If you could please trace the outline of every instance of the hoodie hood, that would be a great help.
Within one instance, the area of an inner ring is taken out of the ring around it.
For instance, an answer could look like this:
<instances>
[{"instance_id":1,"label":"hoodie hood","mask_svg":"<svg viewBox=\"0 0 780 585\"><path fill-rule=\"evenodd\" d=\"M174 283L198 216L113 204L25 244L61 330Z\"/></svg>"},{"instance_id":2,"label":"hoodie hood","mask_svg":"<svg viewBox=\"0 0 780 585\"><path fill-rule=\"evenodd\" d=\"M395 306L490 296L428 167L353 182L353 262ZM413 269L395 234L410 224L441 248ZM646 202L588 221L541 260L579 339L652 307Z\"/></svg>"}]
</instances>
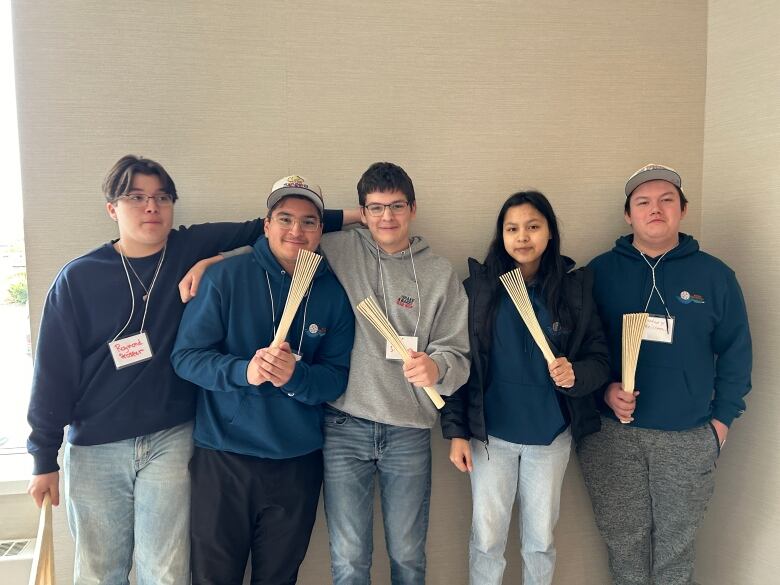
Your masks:
<instances>
[{"instance_id":1,"label":"hoodie hood","mask_svg":"<svg viewBox=\"0 0 780 585\"><path fill-rule=\"evenodd\" d=\"M641 280L642 284L638 291L641 308L657 314L664 314L672 292L666 292L666 268L668 264L695 254L699 251L698 242L690 235L680 233L678 245L664 254L657 257L650 257L641 253L633 244L634 236L630 234L617 239L613 251L622 257L631 259L643 266L640 270L643 276ZM656 287L663 294L663 303L653 289L654 281Z\"/></svg>"},{"instance_id":2,"label":"hoodie hood","mask_svg":"<svg viewBox=\"0 0 780 585\"><path fill-rule=\"evenodd\" d=\"M691 236L680 232L678 245L669 251L664 256L664 261L688 256L699 251L699 243ZM632 233L621 237L616 240L613 251L621 255L635 258L641 262L642 258L639 250L633 246L634 237Z\"/></svg>"}]
</instances>

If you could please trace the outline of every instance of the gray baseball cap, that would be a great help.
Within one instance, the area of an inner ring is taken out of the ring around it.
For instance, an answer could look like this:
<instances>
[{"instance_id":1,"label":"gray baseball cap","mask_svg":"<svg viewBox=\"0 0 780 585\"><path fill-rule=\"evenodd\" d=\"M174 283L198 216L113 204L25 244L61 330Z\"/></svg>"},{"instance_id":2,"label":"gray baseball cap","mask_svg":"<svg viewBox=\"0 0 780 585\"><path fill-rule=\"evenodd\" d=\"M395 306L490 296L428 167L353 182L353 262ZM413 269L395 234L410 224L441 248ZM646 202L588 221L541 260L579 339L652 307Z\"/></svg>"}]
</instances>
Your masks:
<instances>
[{"instance_id":1,"label":"gray baseball cap","mask_svg":"<svg viewBox=\"0 0 780 585\"><path fill-rule=\"evenodd\" d=\"M270 209L286 196L295 195L303 197L311 201L322 215L324 211L324 204L321 190L319 186L311 183L301 176L295 175L291 175L280 179L274 183L272 190L267 200L267 208Z\"/></svg>"},{"instance_id":2,"label":"gray baseball cap","mask_svg":"<svg viewBox=\"0 0 780 585\"><path fill-rule=\"evenodd\" d=\"M630 176L625 186L625 194L627 198L640 184L654 180L663 180L672 184L681 189L681 176L673 169L663 165L651 163L641 168Z\"/></svg>"}]
</instances>

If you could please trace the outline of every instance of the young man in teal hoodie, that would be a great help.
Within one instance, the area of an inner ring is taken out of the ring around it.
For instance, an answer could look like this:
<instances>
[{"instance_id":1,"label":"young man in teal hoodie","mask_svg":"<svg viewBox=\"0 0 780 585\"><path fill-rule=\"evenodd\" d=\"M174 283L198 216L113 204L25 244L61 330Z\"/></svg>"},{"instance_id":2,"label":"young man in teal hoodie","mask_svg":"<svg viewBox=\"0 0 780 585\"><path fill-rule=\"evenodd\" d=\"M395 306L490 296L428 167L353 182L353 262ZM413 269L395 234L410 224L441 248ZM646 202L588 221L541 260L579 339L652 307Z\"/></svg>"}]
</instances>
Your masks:
<instances>
[{"instance_id":1,"label":"young man in teal hoodie","mask_svg":"<svg viewBox=\"0 0 780 585\"><path fill-rule=\"evenodd\" d=\"M294 318L286 341L278 348L269 347L279 325L299 250L317 251L322 233L323 202L319 188L296 175L278 180L269 197L264 232L248 254L226 259L204 275L197 295L186 308L171 357L177 374L199 386L193 439L195 446L191 467L192 485L192 583L241 583L249 550L252 554L252 583L294 583L311 536L323 474L322 403L337 399L346 388L355 321L348 299L326 262L322 260Z\"/></svg>"},{"instance_id":2,"label":"young man in teal hoodie","mask_svg":"<svg viewBox=\"0 0 780 585\"><path fill-rule=\"evenodd\" d=\"M734 272L721 261L700 250L696 240L678 230L688 209L679 174L667 166L650 164L635 172L626 183L625 218L633 233L618 239L614 248L589 263L595 277L594 296L604 323L612 358L612 382L604 390L601 401L602 431L584 438L578 450L584 478L590 494L599 530L607 545L612 576L616 585L680 585L693 583L694 536L714 489L713 469L732 422L745 411L744 396L751 390L751 342L745 303ZM649 312L637 363L635 393L624 392L621 382L621 346L623 313Z\"/></svg>"}]
</instances>

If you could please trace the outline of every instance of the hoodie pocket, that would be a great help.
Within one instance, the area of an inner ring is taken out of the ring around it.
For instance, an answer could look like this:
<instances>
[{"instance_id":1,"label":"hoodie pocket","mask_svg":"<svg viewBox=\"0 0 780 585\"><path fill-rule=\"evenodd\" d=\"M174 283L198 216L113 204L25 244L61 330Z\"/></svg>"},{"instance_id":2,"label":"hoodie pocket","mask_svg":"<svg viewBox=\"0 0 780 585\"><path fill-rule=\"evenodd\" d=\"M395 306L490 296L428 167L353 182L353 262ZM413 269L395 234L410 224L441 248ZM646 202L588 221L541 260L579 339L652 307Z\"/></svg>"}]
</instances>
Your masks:
<instances>
[{"instance_id":1,"label":"hoodie pocket","mask_svg":"<svg viewBox=\"0 0 780 585\"><path fill-rule=\"evenodd\" d=\"M661 428L677 427L690 428L692 421L701 420L699 410L696 406L687 382L686 376L681 368L669 367L645 363L638 366L636 374L635 387L641 394L637 399L637 414L645 425Z\"/></svg>"},{"instance_id":2,"label":"hoodie pocket","mask_svg":"<svg viewBox=\"0 0 780 585\"><path fill-rule=\"evenodd\" d=\"M232 425L236 424L236 423L244 409L246 408L248 400L246 394L242 394L239 400L235 404L231 412L225 413L229 415L226 418L228 424Z\"/></svg>"}]
</instances>

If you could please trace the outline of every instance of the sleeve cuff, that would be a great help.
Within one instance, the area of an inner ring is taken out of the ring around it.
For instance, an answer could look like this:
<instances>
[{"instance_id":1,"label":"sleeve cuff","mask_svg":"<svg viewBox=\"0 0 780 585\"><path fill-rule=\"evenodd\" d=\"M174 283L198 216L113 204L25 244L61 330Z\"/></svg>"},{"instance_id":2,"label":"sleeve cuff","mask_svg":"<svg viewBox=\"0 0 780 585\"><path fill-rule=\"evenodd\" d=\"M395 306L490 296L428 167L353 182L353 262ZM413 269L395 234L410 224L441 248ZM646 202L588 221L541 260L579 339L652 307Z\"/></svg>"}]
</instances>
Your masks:
<instances>
[{"instance_id":1,"label":"sleeve cuff","mask_svg":"<svg viewBox=\"0 0 780 585\"><path fill-rule=\"evenodd\" d=\"M443 356L436 354L434 354L429 356L436 364L439 372L439 376L436 382L437 385L443 383L445 377L447 373L449 368L447 363Z\"/></svg>"},{"instance_id":2,"label":"sleeve cuff","mask_svg":"<svg viewBox=\"0 0 780 585\"><path fill-rule=\"evenodd\" d=\"M249 360L237 359L229 366L229 377L231 382L237 386L250 386L250 385L247 379L247 371Z\"/></svg>"},{"instance_id":3,"label":"sleeve cuff","mask_svg":"<svg viewBox=\"0 0 780 585\"><path fill-rule=\"evenodd\" d=\"M53 455L49 453L40 453L33 455L33 468L32 475L41 475L61 470L57 462L57 455L56 451Z\"/></svg>"},{"instance_id":4,"label":"sleeve cuff","mask_svg":"<svg viewBox=\"0 0 780 585\"><path fill-rule=\"evenodd\" d=\"M735 412L728 410L724 408L720 408L716 405L713 409L711 418L719 421L729 427L731 426L733 422L742 412Z\"/></svg>"},{"instance_id":5,"label":"sleeve cuff","mask_svg":"<svg viewBox=\"0 0 780 585\"><path fill-rule=\"evenodd\" d=\"M301 391L301 386L305 379L306 375L304 369L309 366L301 361L297 362L290 380L281 388L288 396L293 397Z\"/></svg>"},{"instance_id":6,"label":"sleeve cuff","mask_svg":"<svg viewBox=\"0 0 780 585\"><path fill-rule=\"evenodd\" d=\"M342 229L343 225L343 210L337 209L336 210L326 209L323 214L323 233L338 231Z\"/></svg>"}]
</instances>

